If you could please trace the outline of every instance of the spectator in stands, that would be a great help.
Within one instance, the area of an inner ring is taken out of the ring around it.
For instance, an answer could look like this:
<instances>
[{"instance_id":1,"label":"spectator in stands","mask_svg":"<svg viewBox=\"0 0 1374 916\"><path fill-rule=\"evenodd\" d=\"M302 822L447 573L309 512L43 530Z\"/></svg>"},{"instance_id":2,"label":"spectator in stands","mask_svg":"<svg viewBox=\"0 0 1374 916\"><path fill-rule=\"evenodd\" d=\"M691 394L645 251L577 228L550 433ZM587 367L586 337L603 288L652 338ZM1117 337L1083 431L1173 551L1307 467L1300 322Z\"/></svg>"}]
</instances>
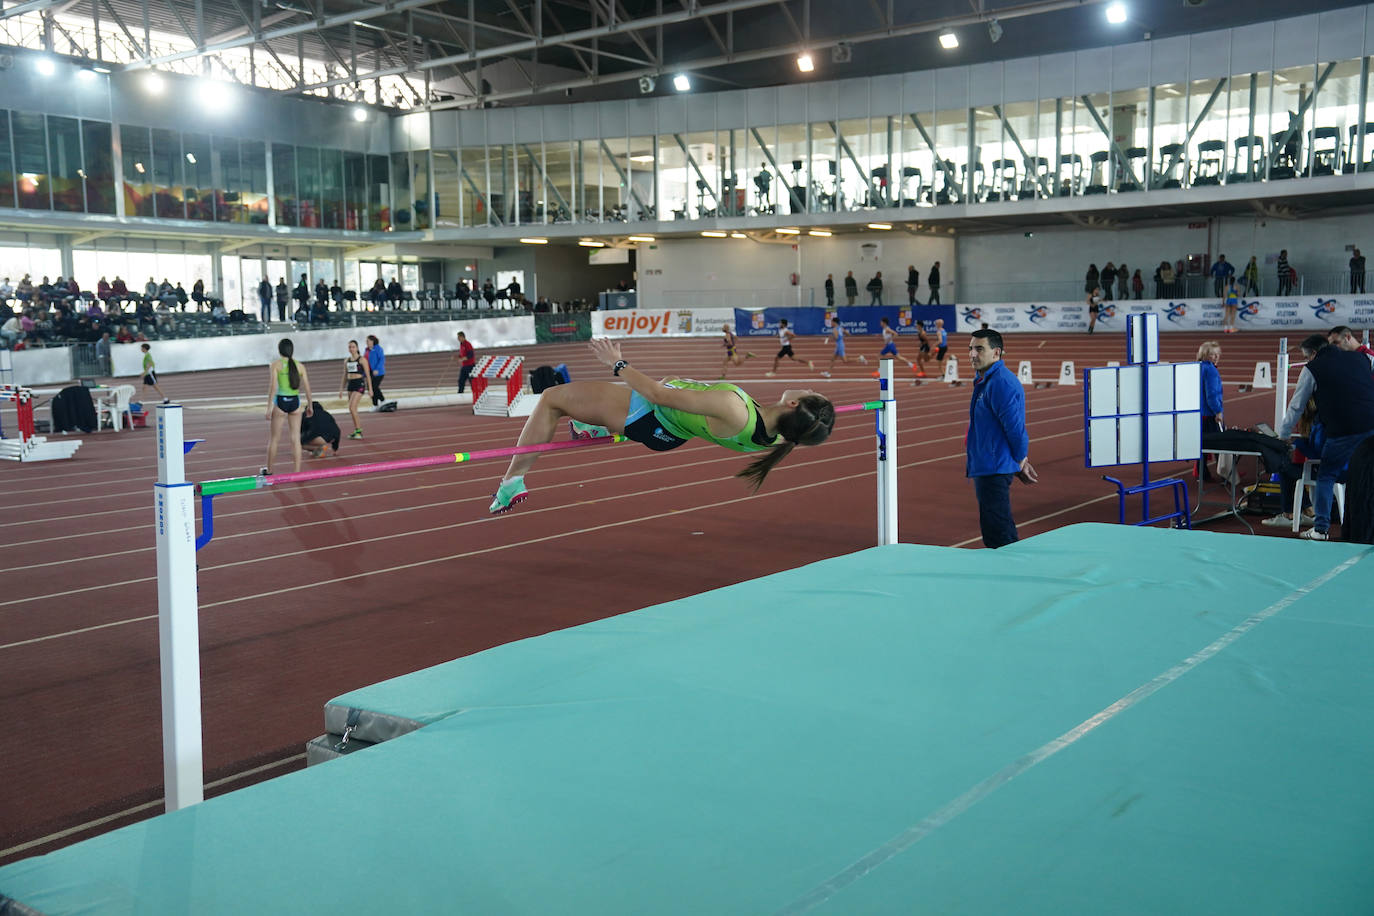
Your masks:
<instances>
[{"instance_id":1,"label":"spectator in stands","mask_svg":"<svg viewBox=\"0 0 1374 916\"><path fill-rule=\"evenodd\" d=\"M1133 295L1134 300L1141 300L1143 295L1144 283L1140 269L1136 269L1133 274L1131 279Z\"/></svg>"},{"instance_id":2,"label":"spectator in stands","mask_svg":"<svg viewBox=\"0 0 1374 916\"><path fill-rule=\"evenodd\" d=\"M1100 273L1095 263L1089 265L1088 269L1085 275L1085 294L1091 294L1098 289L1100 280Z\"/></svg>"},{"instance_id":3,"label":"spectator in stands","mask_svg":"<svg viewBox=\"0 0 1374 916\"><path fill-rule=\"evenodd\" d=\"M506 289L508 298L516 302L520 301L522 297L522 289L520 284L517 279L513 278Z\"/></svg>"},{"instance_id":4,"label":"spectator in stands","mask_svg":"<svg viewBox=\"0 0 1374 916\"><path fill-rule=\"evenodd\" d=\"M457 284L455 290L455 294L460 304L460 308L466 310L471 296L471 289L465 280L460 279Z\"/></svg>"},{"instance_id":5,"label":"spectator in stands","mask_svg":"<svg viewBox=\"0 0 1374 916\"><path fill-rule=\"evenodd\" d=\"M343 291L337 280L329 288L330 297L336 308L342 309L344 300Z\"/></svg>"},{"instance_id":6,"label":"spectator in stands","mask_svg":"<svg viewBox=\"0 0 1374 916\"><path fill-rule=\"evenodd\" d=\"M874 277L870 279L866 285L866 289L869 293L871 298L870 306L883 306L882 296L883 290L882 272L877 270Z\"/></svg>"},{"instance_id":7,"label":"spectator in stands","mask_svg":"<svg viewBox=\"0 0 1374 916\"><path fill-rule=\"evenodd\" d=\"M1210 273L1213 279L1214 295L1219 299L1223 297L1227 282L1235 275L1234 267L1226 259L1225 254L1218 254L1218 260L1211 266Z\"/></svg>"},{"instance_id":8,"label":"spectator in stands","mask_svg":"<svg viewBox=\"0 0 1374 916\"><path fill-rule=\"evenodd\" d=\"M292 297L297 303L297 311L308 311L310 292L306 274L302 273L298 282L293 291Z\"/></svg>"},{"instance_id":9,"label":"spectator in stands","mask_svg":"<svg viewBox=\"0 0 1374 916\"><path fill-rule=\"evenodd\" d=\"M1366 259L1356 247L1349 261L1350 275L1350 292L1352 294L1365 294L1365 269Z\"/></svg>"},{"instance_id":10,"label":"spectator in stands","mask_svg":"<svg viewBox=\"0 0 1374 916\"><path fill-rule=\"evenodd\" d=\"M110 284L102 274L97 284L96 297L102 301L108 302L112 295L112 288Z\"/></svg>"},{"instance_id":11,"label":"spectator in stands","mask_svg":"<svg viewBox=\"0 0 1374 916\"><path fill-rule=\"evenodd\" d=\"M110 332L107 330L102 332L100 338L96 341L94 350L97 360L101 361L102 367L109 360L110 354Z\"/></svg>"},{"instance_id":12,"label":"spectator in stands","mask_svg":"<svg viewBox=\"0 0 1374 916\"><path fill-rule=\"evenodd\" d=\"M550 313L553 309L552 304L546 297L541 295L534 305L533 310L537 313Z\"/></svg>"},{"instance_id":13,"label":"spectator in stands","mask_svg":"<svg viewBox=\"0 0 1374 916\"><path fill-rule=\"evenodd\" d=\"M179 280L172 291L180 311L184 312L190 298Z\"/></svg>"},{"instance_id":14,"label":"spectator in stands","mask_svg":"<svg viewBox=\"0 0 1374 916\"><path fill-rule=\"evenodd\" d=\"M382 279L378 277L369 291L367 296L368 300L372 302L375 308L381 309L386 301L386 285Z\"/></svg>"},{"instance_id":15,"label":"spectator in stands","mask_svg":"<svg viewBox=\"0 0 1374 916\"><path fill-rule=\"evenodd\" d=\"M198 278L193 285L190 297L196 304L197 311L202 310L206 303L204 281Z\"/></svg>"},{"instance_id":16,"label":"spectator in stands","mask_svg":"<svg viewBox=\"0 0 1374 916\"><path fill-rule=\"evenodd\" d=\"M128 325L121 324L118 329L115 339L115 343L128 343L136 341L134 336Z\"/></svg>"},{"instance_id":17,"label":"spectator in stands","mask_svg":"<svg viewBox=\"0 0 1374 916\"><path fill-rule=\"evenodd\" d=\"M4 303L14 297L14 288L10 281L10 279L7 275L0 283L0 303Z\"/></svg>"},{"instance_id":18,"label":"spectator in stands","mask_svg":"<svg viewBox=\"0 0 1374 916\"><path fill-rule=\"evenodd\" d=\"M496 296L496 291L492 280L490 278L482 285L482 296L490 306L494 303Z\"/></svg>"},{"instance_id":19,"label":"spectator in stands","mask_svg":"<svg viewBox=\"0 0 1374 916\"><path fill-rule=\"evenodd\" d=\"M225 325L229 323L230 319L227 311L221 300L215 300L211 308L210 315L212 321L219 325Z\"/></svg>"},{"instance_id":20,"label":"spectator in stands","mask_svg":"<svg viewBox=\"0 0 1374 916\"><path fill-rule=\"evenodd\" d=\"M126 284L118 274L110 287L112 297L122 302L129 298L129 292Z\"/></svg>"},{"instance_id":21,"label":"spectator in stands","mask_svg":"<svg viewBox=\"0 0 1374 916\"><path fill-rule=\"evenodd\" d=\"M314 292L316 301L322 303L327 312L329 299L329 288L321 277L315 285Z\"/></svg>"},{"instance_id":22,"label":"spectator in stands","mask_svg":"<svg viewBox=\"0 0 1374 916\"><path fill-rule=\"evenodd\" d=\"M858 292L857 281L851 270L847 272L846 276L843 282L844 286L847 305L854 306Z\"/></svg>"},{"instance_id":23,"label":"spectator in stands","mask_svg":"<svg viewBox=\"0 0 1374 916\"><path fill-rule=\"evenodd\" d=\"M21 327L24 333L26 341L31 343L37 342L38 336L38 327L31 314L31 310L25 309L19 316Z\"/></svg>"},{"instance_id":24,"label":"spectator in stands","mask_svg":"<svg viewBox=\"0 0 1374 916\"><path fill-rule=\"evenodd\" d=\"M150 276L149 281L145 284L144 291L144 298L150 300L154 300L158 298L158 285L154 278Z\"/></svg>"},{"instance_id":25,"label":"spectator in stands","mask_svg":"<svg viewBox=\"0 0 1374 916\"><path fill-rule=\"evenodd\" d=\"M929 297L927 301L928 305L940 304L941 275L940 270L940 261L935 261L928 273Z\"/></svg>"},{"instance_id":26,"label":"spectator in stands","mask_svg":"<svg viewBox=\"0 0 1374 916\"><path fill-rule=\"evenodd\" d=\"M1242 273L1242 295L1259 295L1259 285L1258 287L1259 273L1256 257L1252 255Z\"/></svg>"},{"instance_id":27,"label":"spectator in stands","mask_svg":"<svg viewBox=\"0 0 1374 916\"><path fill-rule=\"evenodd\" d=\"M278 321L285 322L287 317L287 309L290 298L290 292L285 282L284 277L279 277L279 281L274 290L276 300L278 315Z\"/></svg>"},{"instance_id":28,"label":"spectator in stands","mask_svg":"<svg viewBox=\"0 0 1374 916\"><path fill-rule=\"evenodd\" d=\"M1116 270L1112 262L1108 261L1100 272L1100 280L1099 285L1102 296L1105 300L1111 300L1113 297L1113 290L1116 277Z\"/></svg>"},{"instance_id":29,"label":"spectator in stands","mask_svg":"<svg viewBox=\"0 0 1374 916\"><path fill-rule=\"evenodd\" d=\"M397 277L393 276L386 288L387 299L393 308L397 307L403 298L404 291Z\"/></svg>"},{"instance_id":30,"label":"spectator in stands","mask_svg":"<svg viewBox=\"0 0 1374 916\"><path fill-rule=\"evenodd\" d=\"M101 319L105 317L104 311L102 310L99 299L92 299L86 311L86 315L92 319Z\"/></svg>"},{"instance_id":31,"label":"spectator in stands","mask_svg":"<svg viewBox=\"0 0 1374 916\"><path fill-rule=\"evenodd\" d=\"M13 349L18 342L24 339L25 335L18 315L12 314L9 319L0 326L0 335L6 348Z\"/></svg>"},{"instance_id":32,"label":"spectator in stands","mask_svg":"<svg viewBox=\"0 0 1374 916\"><path fill-rule=\"evenodd\" d=\"M826 298L826 303L827 307L833 307L835 302L835 286L833 278L833 273L829 273L824 283L824 290Z\"/></svg>"},{"instance_id":33,"label":"spectator in stands","mask_svg":"<svg viewBox=\"0 0 1374 916\"><path fill-rule=\"evenodd\" d=\"M34 288L29 275L25 273L15 290L15 296L22 302L30 302L34 296Z\"/></svg>"},{"instance_id":34,"label":"spectator in stands","mask_svg":"<svg viewBox=\"0 0 1374 916\"><path fill-rule=\"evenodd\" d=\"M1277 296L1290 296L1292 289L1292 278L1287 249L1283 249L1279 253L1276 266L1277 284Z\"/></svg>"},{"instance_id":35,"label":"spectator in stands","mask_svg":"<svg viewBox=\"0 0 1374 916\"><path fill-rule=\"evenodd\" d=\"M1329 540L1329 527L1334 484L1355 450L1367 439L1374 436L1374 378L1366 358L1361 354L1331 346L1322 334L1314 334L1305 339L1301 346L1306 362L1278 432L1280 438L1287 439L1293 431L1297 420L1308 399L1315 396L1318 414L1326 431L1327 439L1320 456L1321 462L1314 501L1315 519L1313 528L1303 533L1302 538L1321 541Z\"/></svg>"},{"instance_id":36,"label":"spectator in stands","mask_svg":"<svg viewBox=\"0 0 1374 916\"><path fill-rule=\"evenodd\" d=\"M264 275L260 280L257 290L260 306L260 313L261 319L265 322L270 320L271 308L273 296L272 286L267 278Z\"/></svg>"},{"instance_id":37,"label":"spectator in stands","mask_svg":"<svg viewBox=\"0 0 1374 916\"><path fill-rule=\"evenodd\" d=\"M1374 349L1364 345L1355 337L1354 332L1350 327L1342 325L1334 327L1327 332L1328 343L1346 351L1360 352L1369 358L1374 367Z\"/></svg>"},{"instance_id":38,"label":"spectator in stands","mask_svg":"<svg viewBox=\"0 0 1374 916\"><path fill-rule=\"evenodd\" d=\"M909 307L919 304L916 297L919 287L919 272L913 265L908 266L907 286Z\"/></svg>"},{"instance_id":39,"label":"spectator in stands","mask_svg":"<svg viewBox=\"0 0 1374 916\"><path fill-rule=\"evenodd\" d=\"M1129 289L1130 281L1130 270L1124 262L1118 266L1116 271L1117 275L1118 295L1119 299L1126 300L1130 298L1130 293Z\"/></svg>"}]
</instances>

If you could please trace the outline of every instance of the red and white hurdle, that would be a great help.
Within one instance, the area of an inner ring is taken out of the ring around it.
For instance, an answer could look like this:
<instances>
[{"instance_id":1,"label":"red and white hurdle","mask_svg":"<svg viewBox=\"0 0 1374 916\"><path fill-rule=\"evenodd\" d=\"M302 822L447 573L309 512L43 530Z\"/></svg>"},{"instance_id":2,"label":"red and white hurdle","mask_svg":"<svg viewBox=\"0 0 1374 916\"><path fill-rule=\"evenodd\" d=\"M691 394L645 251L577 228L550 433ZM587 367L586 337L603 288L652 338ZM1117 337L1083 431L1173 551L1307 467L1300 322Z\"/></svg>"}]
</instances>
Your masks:
<instances>
[{"instance_id":1,"label":"red and white hurdle","mask_svg":"<svg viewBox=\"0 0 1374 916\"><path fill-rule=\"evenodd\" d=\"M29 389L13 385L0 385L0 400L15 402L18 438L0 438L0 459L27 462L66 459L72 457L83 442L79 440L50 441L45 437L35 435L33 396Z\"/></svg>"},{"instance_id":2,"label":"red and white hurdle","mask_svg":"<svg viewBox=\"0 0 1374 916\"><path fill-rule=\"evenodd\" d=\"M512 417L530 415L538 401L538 395L524 390L523 356L513 355L488 355L480 358L475 366L471 381L474 395L473 410L475 415Z\"/></svg>"}]
</instances>

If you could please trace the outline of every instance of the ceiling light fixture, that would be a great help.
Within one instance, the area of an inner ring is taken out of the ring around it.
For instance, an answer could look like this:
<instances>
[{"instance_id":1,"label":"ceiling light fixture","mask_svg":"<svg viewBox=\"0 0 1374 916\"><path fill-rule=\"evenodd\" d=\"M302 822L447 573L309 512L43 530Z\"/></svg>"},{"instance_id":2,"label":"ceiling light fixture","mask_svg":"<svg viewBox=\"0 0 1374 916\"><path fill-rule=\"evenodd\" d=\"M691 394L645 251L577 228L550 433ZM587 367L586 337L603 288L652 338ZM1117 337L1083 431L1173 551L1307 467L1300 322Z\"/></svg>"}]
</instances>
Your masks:
<instances>
[{"instance_id":1,"label":"ceiling light fixture","mask_svg":"<svg viewBox=\"0 0 1374 916\"><path fill-rule=\"evenodd\" d=\"M193 165L197 163L197 160L194 154L190 152L185 153L185 157L188 163Z\"/></svg>"},{"instance_id":2,"label":"ceiling light fixture","mask_svg":"<svg viewBox=\"0 0 1374 916\"><path fill-rule=\"evenodd\" d=\"M355 122L362 122L367 120L368 116L368 112L366 108L362 107L354 107L352 110L352 117Z\"/></svg>"},{"instance_id":3,"label":"ceiling light fixture","mask_svg":"<svg viewBox=\"0 0 1374 916\"><path fill-rule=\"evenodd\" d=\"M580 246L592 248L601 248L606 247L605 243L600 241L585 239L583 239L578 242Z\"/></svg>"},{"instance_id":4,"label":"ceiling light fixture","mask_svg":"<svg viewBox=\"0 0 1374 916\"><path fill-rule=\"evenodd\" d=\"M891 224L883 223L870 223L866 226L871 229L880 230L891 230Z\"/></svg>"},{"instance_id":5,"label":"ceiling light fixture","mask_svg":"<svg viewBox=\"0 0 1374 916\"><path fill-rule=\"evenodd\" d=\"M691 82L689 78L686 74L676 74L673 79L673 85L675 90L679 92L686 92L691 90Z\"/></svg>"},{"instance_id":6,"label":"ceiling light fixture","mask_svg":"<svg viewBox=\"0 0 1374 916\"><path fill-rule=\"evenodd\" d=\"M713 230L704 230L700 232L703 237L714 238L724 238L728 235L726 232Z\"/></svg>"},{"instance_id":7,"label":"ceiling light fixture","mask_svg":"<svg viewBox=\"0 0 1374 916\"><path fill-rule=\"evenodd\" d=\"M628 156L631 162L642 163L652 163L655 161L655 157L651 154L640 154Z\"/></svg>"},{"instance_id":8,"label":"ceiling light fixture","mask_svg":"<svg viewBox=\"0 0 1374 916\"><path fill-rule=\"evenodd\" d=\"M655 238L651 236L637 236L629 236L627 240L635 242L651 242L655 241Z\"/></svg>"},{"instance_id":9,"label":"ceiling light fixture","mask_svg":"<svg viewBox=\"0 0 1374 916\"><path fill-rule=\"evenodd\" d=\"M952 31L947 30L939 34L939 42L942 48L949 50L956 49L959 45L958 36Z\"/></svg>"},{"instance_id":10,"label":"ceiling light fixture","mask_svg":"<svg viewBox=\"0 0 1374 916\"><path fill-rule=\"evenodd\" d=\"M775 231L779 234L790 235L800 235L801 230L797 228L786 227L782 228L779 228Z\"/></svg>"},{"instance_id":11,"label":"ceiling light fixture","mask_svg":"<svg viewBox=\"0 0 1374 916\"><path fill-rule=\"evenodd\" d=\"M1119 25L1125 23L1128 17L1128 13L1127 8L1124 3L1118 2L1113 2L1106 8L1105 13L1107 21L1114 25Z\"/></svg>"},{"instance_id":12,"label":"ceiling light fixture","mask_svg":"<svg viewBox=\"0 0 1374 916\"><path fill-rule=\"evenodd\" d=\"M989 38L992 43L996 43L1000 40L1004 33L1003 28L998 20L994 18L988 22L988 28Z\"/></svg>"},{"instance_id":13,"label":"ceiling light fixture","mask_svg":"<svg viewBox=\"0 0 1374 916\"><path fill-rule=\"evenodd\" d=\"M803 52L797 59L797 66L801 72L812 72L814 69L814 63L812 57L809 52Z\"/></svg>"},{"instance_id":14,"label":"ceiling light fixture","mask_svg":"<svg viewBox=\"0 0 1374 916\"><path fill-rule=\"evenodd\" d=\"M747 239L748 237L745 233L739 232L732 232L730 235L731 238L738 239Z\"/></svg>"},{"instance_id":15,"label":"ceiling light fixture","mask_svg":"<svg viewBox=\"0 0 1374 916\"><path fill-rule=\"evenodd\" d=\"M546 238L520 238L519 241L526 244L538 244L536 245L548 244L549 240Z\"/></svg>"},{"instance_id":16,"label":"ceiling light fixture","mask_svg":"<svg viewBox=\"0 0 1374 916\"><path fill-rule=\"evenodd\" d=\"M56 70L56 64L52 59L46 56L40 56L35 61L34 66L38 73L44 76L52 76Z\"/></svg>"},{"instance_id":17,"label":"ceiling light fixture","mask_svg":"<svg viewBox=\"0 0 1374 916\"><path fill-rule=\"evenodd\" d=\"M808 231L808 235L818 237L831 237L833 233L829 230L823 229L812 229Z\"/></svg>"},{"instance_id":18,"label":"ceiling light fixture","mask_svg":"<svg viewBox=\"0 0 1374 916\"><path fill-rule=\"evenodd\" d=\"M153 72L149 72L143 79L143 87L150 95L161 95L165 88L165 82L160 74Z\"/></svg>"}]
</instances>

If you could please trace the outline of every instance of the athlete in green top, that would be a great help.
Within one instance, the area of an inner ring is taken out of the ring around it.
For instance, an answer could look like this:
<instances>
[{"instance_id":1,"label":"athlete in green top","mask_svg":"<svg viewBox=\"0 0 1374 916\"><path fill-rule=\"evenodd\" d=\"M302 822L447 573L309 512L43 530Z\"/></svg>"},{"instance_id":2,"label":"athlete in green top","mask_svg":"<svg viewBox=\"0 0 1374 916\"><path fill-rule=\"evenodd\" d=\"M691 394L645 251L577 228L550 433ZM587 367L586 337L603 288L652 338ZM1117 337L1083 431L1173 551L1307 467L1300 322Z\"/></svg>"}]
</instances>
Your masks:
<instances>
[{"instance_id":1,"label":"athlete in green top","mask_svg":"<svg viewBox=\"0 0 1374 916\"><path fill-rule=\"evenodd\" d=\"M169 399L164 394L157 383L155 363L150 351L150 346L147 342L140 345L143 353L142 365L143 371L143 384L145 388L152 387L162 399L164 404L169 403Z\"/></svg>"},{"instance_id":2,"label":"athlete in green top","mask_svg":"<svg viewBox=\"0 0 1374 916\"><path fill-rule=\"evenodd\" d=\"M748 480L756 491L771 469L797 445L818 445L828 437L834 425L834 409L829 400L809 390L785 390L776 404L762 405L737 386L727 382L702 382L672 378L656 381L628 364L616 342L598 338L591 342L592 353L629 387L603 381L574 382L546 389L518 439L518 446L551 442L563 418L570 419L574 437L619 434L657 451L669 450L698 437L738 452L765 452L735 476ZM538 454L515 455L489 509L493 513L503 513L529 496L522 477L535 463Z\"/></svg>"}]
</instances>

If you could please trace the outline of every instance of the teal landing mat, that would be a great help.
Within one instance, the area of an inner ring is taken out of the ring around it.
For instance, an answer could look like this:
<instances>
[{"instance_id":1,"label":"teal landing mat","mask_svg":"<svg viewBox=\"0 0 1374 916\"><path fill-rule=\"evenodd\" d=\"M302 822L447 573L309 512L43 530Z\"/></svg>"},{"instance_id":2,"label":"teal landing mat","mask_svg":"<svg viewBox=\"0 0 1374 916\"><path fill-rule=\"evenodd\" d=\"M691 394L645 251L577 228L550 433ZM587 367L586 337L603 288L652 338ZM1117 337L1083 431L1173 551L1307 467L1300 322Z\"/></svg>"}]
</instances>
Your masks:
<instances>
[{"instance_id":1,"label":"teal landing mat","mask_svg":"<svg viewBox=\"0 0 1374 916\"><path fill-rule=\"evenodd\" d=\"M876 548L487 651L336 699L427 724L378 746L0 869L0 893L40 913L439 913L510 914L933 913L1352 913L1374 908L1374 793L1366 778L1374 750L1373 560L1367 547L1195 532L1078 524L994 552L902 545Z\"/></svg>"}]
</instances>

